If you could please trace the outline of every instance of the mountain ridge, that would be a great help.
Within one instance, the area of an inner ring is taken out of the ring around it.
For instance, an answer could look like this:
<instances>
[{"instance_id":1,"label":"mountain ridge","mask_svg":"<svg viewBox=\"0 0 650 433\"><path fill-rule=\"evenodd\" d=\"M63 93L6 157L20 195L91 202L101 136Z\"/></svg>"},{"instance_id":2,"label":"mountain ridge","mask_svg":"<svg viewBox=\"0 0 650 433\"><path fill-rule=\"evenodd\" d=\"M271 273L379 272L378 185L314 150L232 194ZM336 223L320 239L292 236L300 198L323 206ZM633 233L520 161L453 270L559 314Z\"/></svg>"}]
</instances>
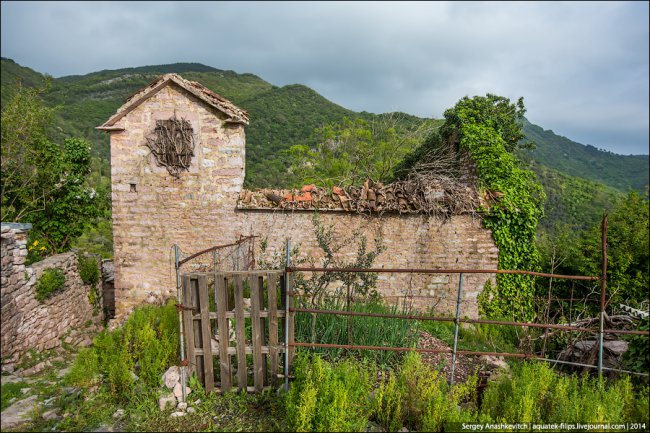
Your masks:
<instances>
[{"instance_id":1,"label":"mountain ridge","mask_svg":"<svg viewBox=\"0 0 650 433\"><path fill-rule=\"evenodd\" d=\"M327 99L309 87L298 83L278 87L251 73L242 74L229 70L222 70L199 63L186 62L98 71L83 75L75 75L51 78L52 87L42 96L48 105L61 107L57 114L59 126L68 135L85 137L93 142L96 154L104 158L108 158L108 137L94 128L113 114L131 93L150 83L157 75L171 72L183 74L184 78L198 82L223 96L250 113L251 123L247 130L247 187L280 186L286 181L286 166L281 153L294 144L311 142L313 129L327 123L340 121L344 117L369 120L386 115L352 111ZM648 155L620 155L576 142L525 120L524 131L528 138L538 144L535 150L519 152L519 157L534 167L541 165L565 174L604 184L622 191L631 189L642 190L648 183ZM24 85L39 86L46 80L46 76L6 58L2 58L2 105L7 100L13 80L21 79ZM409 122L426 121L416 116L405 114Z\"/></svg>"}]
</instances>

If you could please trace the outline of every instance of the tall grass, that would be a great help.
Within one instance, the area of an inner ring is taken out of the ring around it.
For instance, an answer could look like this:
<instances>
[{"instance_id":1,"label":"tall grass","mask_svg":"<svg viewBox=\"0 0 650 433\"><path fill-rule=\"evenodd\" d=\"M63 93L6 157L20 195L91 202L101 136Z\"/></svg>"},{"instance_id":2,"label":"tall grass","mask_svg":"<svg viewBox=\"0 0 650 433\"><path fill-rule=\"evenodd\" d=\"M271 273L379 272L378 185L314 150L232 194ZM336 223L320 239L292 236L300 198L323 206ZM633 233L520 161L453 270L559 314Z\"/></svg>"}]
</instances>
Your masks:
<instances>
[{"instance_id":1,"label":"tall grass","mask_svg":"<svg viewBox=\"0 0 650 433\"><path fill-rule=\"evenodd\" d=\"M359 316L350 316L331 314L296 313L295 320L295 340L301 342L337 344L343 345L347 344L369 346L400 347L413 347L417 342L417 324L414 320ZM330 348L316 348L311 350L330 360L337 359L341 356L346 355L362 358L383 365L394 365L400 360L400 353L393 351L363 350L353 350ZM389 306L376 299L367 299L351 303L349 311L379 314L409 314L410 310L395 305ZM316 309L335 310L347 310L346 302L344 297L329 297Z\"/></svg>"}]
</instances>

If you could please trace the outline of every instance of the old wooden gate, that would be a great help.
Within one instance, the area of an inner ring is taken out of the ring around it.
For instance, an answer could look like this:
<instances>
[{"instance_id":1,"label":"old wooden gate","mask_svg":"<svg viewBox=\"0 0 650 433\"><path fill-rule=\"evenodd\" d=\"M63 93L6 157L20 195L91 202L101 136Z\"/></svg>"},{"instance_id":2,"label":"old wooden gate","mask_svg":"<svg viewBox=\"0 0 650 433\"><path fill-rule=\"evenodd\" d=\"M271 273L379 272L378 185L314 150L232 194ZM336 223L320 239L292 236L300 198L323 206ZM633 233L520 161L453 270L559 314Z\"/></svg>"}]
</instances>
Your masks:
<instances>
[{"instance_id":1,"label":"old wooden gate","mask_svg":"<svg viewBox=\"0 0 650 433\"><path fill-rule=\"evenodd\" d=\"M256 270L184 274L182 278L183 314L183 326L186 344L185 352L190 374L195 371L203 384L207 393L214 390L224 392L236 387L242 390L258 392L276 385L283 376L285 344L286 314L286 290L283 271ZM293 330L293 324L289 323L289 329Z\"/></svg>"}]
</instances>

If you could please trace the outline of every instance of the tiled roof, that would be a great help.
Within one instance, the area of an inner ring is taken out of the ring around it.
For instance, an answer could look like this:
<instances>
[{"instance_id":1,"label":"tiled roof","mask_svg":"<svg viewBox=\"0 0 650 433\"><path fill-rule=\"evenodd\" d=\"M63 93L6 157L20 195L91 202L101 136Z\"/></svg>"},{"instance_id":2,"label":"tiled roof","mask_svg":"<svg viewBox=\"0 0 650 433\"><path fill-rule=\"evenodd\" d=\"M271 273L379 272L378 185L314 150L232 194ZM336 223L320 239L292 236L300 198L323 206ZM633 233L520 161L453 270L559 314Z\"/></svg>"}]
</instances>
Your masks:
<instances>
[{"instance_id":1,"label":"tiled roof","mask_svg":"<svg viewBox=\"0 0 650 433\"><path fill-rule=\"evenodd\" d=\"M230 101L215 93L197 82L186 80L177 74L166 74L159 77L149 85L139 90L128 98L125 104L118 109L116 113L103 124L95 129L106 130L112 130L117 129L114 125L123 117L135 108L169 84L175 84L221 112L228 116L227 122L234 123L248 124L249 120L248 113L236 106Z\"/></svg>"}]
</instances>

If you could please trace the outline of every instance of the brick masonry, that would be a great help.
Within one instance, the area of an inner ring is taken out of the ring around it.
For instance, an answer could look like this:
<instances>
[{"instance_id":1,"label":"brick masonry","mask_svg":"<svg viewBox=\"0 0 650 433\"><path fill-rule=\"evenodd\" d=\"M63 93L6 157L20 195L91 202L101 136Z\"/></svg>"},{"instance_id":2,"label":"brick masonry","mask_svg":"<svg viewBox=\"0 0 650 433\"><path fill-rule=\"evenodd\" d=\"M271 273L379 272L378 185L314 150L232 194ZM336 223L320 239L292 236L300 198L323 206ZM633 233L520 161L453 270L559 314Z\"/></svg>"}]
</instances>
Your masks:
<instances>
[{"instance_id":1,"label":"brick masonry","mask_svg":"<svg viewBox=\"0 0 650 433\"><path fill-rule=\"evenodd\" d=\"M310 212L269 210L259 211L236 209L244 177L245 143L244 125L227 123L225 115L176 85L170 84L145 100L118 121L111 132L111 156L116 316L123 317L139 304L176 295L172 245L177 244L183 251L192 252L235 241L240 235L258 235L268 238L269 253L281 251L287 239L299 247L300 253L320 263ZM454 216L445 221L422 215L384 215L380 217L340 212L322 213L322 223L334 226L338 237L342 239L359 229L367 238L371 247L373 238L379 235L387 248L375 261L375 266L389 268L465 268L496 269L498 252L490 232L483 228L479 218L466 215ZM195 152L189 172L182 172L179 179L174 179L165 168L159 167L145 145L147 135L152 132L157 119L167 119L174 115L190 120L195 136ZM395 299L408 293L432 298L416 298L416 305L422 309L433 307L440 312L451 312L454 308L459 275L434 275L380 274L378 288L384 296ZM493 274L466 274L463 281L464 299L462 314L471 317L478 316L476 298L488 279L495 279ZM341 252L352 257L356 250L353 244ZM259 242L256 242L256 258L259 254Z\"/></svg>"},{"instance_id":2,"label":"brick masonry","mask_svg":"<svg viewBox=\"0 0 650 433\"><path fill-rule=\"evenodd\" d=\"M2 285L0 297L2 307L1 318L1 350L3 366L15 364L24 353L30 348L42 351L56 348L62 345L62 338L73 330L85 328L87 324L100 325L102 321L102 313L94 314L88 299L90 286L84 284L78 273L76 253L72 252L52 256L30 266L24 265L27 254L27 230L3 223L1 235ZM35 284L45 269L60 267L65 272L66 280L64 290L41 302L35 299Z\"/></svg>"}]
</instances>

